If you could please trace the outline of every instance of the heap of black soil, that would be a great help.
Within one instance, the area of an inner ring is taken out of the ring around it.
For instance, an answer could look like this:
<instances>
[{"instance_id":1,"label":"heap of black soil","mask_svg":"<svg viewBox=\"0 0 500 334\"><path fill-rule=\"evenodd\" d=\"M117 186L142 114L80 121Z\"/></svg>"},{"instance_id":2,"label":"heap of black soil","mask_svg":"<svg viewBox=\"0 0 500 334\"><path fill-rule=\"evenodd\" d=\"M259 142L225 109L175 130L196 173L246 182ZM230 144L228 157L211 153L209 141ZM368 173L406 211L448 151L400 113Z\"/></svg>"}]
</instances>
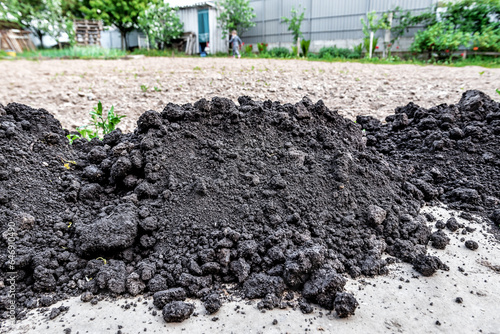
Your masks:
<instances>
[{"instance_id":1,"label":"heap of black soil","mask_svg":"<svg viewBox=\"0 0 500 334\"><path fill-rule=\"evenodd\" d=\"M387 263L399 259L413 264L425 276L447 267L438 258L425 255L431 232L419 210L424 201L442 197L454 190L440 192L431 198L423 185L438 189L430 180L419 178L423 183L408 179L407 170L399 168L372 146L384 143L375 132L391 133L372 119L361 122L369 133L367 148L361 127L325 107L321 100L315 104L305 98L295 105L253 101L241 96L238 107L228 99L216 98L182 106L170 104L161 112L148 111L141 116L134 133L122 134L118 129L100 140L79 140L70 145L59 122L46 111L14 103L0 109L0 227L2 232L16 230L15 243L9 243L9 235L4 233L0 242L0 279L5 285L0 297L0 311L3 319L9 315L11 285L15 282L15 314L20 319L29 308L49 305L61 299L82 294L82 300L89 301L101 294L120 295L154 294L155 305L163 310L165 321L182 321L192 314L193 306L183 301L189 296L204 300L207 313L215 313L220 306L223 287L234 286L233 293L249 298L262 298L259 308L298 306L304 312L311 312L310 302L316 303L342 317L353 315L358 303L351 294L344 291L345 276L386 274ZM498 120L490 117L487 111L481 122L491 128L490 136L498 135ZM470 110L471 117L496 104L483 102L482 109ZM490 197L495 196L494 184L490 183ZM393 257L381 259L384 252ZM498 154L494 160L498 171Z\"/></svg>"},{"instance_id":2,"label":"heap of black soil","mask_svg":"<svg viewBox=\"0 0 500 334\"><path fill-rule=\"evenodd\" d=\"M500 225L500 212L496 211L500 206L500 104L481 92L472 90L464 93L458 104L454 105L443 104L429 109L423 108L411 103L404 107L397 108L395 115L387 116L385 125L370 116L359 116L356 121L366 130L367 146L375 148L385 155L387 159L399 166L407 179L405 189L419 198L429 202L437 200L447 204L452 208L488 215Z\"/></svg>"}]
</instances>

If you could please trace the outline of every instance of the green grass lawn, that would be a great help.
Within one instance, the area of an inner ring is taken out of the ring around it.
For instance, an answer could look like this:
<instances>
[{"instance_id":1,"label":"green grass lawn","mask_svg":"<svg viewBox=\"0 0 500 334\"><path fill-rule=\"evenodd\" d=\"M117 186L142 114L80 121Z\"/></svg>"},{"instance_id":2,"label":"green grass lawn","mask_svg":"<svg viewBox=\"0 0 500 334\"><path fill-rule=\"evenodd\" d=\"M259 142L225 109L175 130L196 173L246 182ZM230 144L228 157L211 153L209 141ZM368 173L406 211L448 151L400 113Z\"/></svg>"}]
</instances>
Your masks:
<instances>
[{"instance_id":1,"label":"green grass lawn","mask_svg":"<svg viewBox=\"0 0 500 334\"><path fill-rule=\"evenodd\" d=\"M311 54L308 58L287 56L281 58L275 57L269 53L262 54L248 53L242 53L242 58L257 59L255 58L278 59L295 59L311 61L332 62L351 62L377 64L411 64L424 66L425 65L436 65L457 67L472 66L479 66L487 68L500 68L500 57L476 56L472 56L464 60L460 57L450 60L431 60L427 61L414 58L402 59L398 57L384 58L377 58L375 57L371 59L363 58L358 59L354 58L349 59L343 58L330 58L324 59L320 58L315 54ZM190 56L176 50L172 51L171 49L163 50L152 49L148 50L144 49L137 49L132 52L126 52L119 49L107 49L99 47L79 47L78 46L62 49L42 49L35 51L25 52L17 55L17 59L31 59L35 60L43 58L66 59L117 59L128 54L137 55L144 55L150 57L199 57L198 55ZM228 53L219 53L208 57L228 57ZM6 58L4 53L0 52L0 59Z\"/></svg>"},{"instance_id":2,"label":"green grass lawn","mask_svg":"<svg viewBox=\"0 0 500 334\"><path fill-rule=\"evenodd\" d=\"M58 49L41 49L34 51L23 52L23 53L17 55L18 58L30 59L49 58L57 58L80 59L116 59L126 55L127 53L119 49L107 49L99 47L79 47L75 46L70 48Z\"/></svg>"}]
</instances>

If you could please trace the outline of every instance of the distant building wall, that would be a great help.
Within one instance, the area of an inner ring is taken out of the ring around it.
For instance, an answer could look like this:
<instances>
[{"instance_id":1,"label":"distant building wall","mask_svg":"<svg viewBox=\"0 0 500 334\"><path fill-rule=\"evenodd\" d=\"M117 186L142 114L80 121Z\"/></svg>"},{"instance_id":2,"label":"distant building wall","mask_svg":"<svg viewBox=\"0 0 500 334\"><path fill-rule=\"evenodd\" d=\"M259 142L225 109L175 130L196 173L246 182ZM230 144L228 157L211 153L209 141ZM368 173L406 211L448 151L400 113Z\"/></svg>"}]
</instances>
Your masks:
<instances>
[{"instance_id":1,"label":"distant building wall","mask_svg":"<svg viewBox=\"0 0 500 334\"><path fill-rule=\"evenodd\" d=\"M208 5L203 2L196 5L179 8L178 13L180 20L184 24L183 28L184 32L194 32L198 39L198 9L209 9L210 53L223 52L227 52L228 48L227 39L222 39L222 29L218 26L217 21L218 11L216 7ZM102 32L101 45L106 48L121 48L121 39L119 31L115 28L108 27L105 31ZM127 35L127 39L130 47L134 47L138 46L138 37L140 33L138 30L134 30Z\"/></svg>"},{"instance_id":2,"label":"distant building wall","mask_svg":"<svg viewBox=\"0 0 500 334\"><path fill-rule=\"evenodd\" d=\"M209 6L202 3L198 6L192 6L179 9L178 14L180 19L184 25L184 32L191 32L195 33L198 40L198 10L207 8L209 11L209 25L210 53L227 52L228 49L227 40L222 38L222 29L218 26L217 21L218 12L217 8L213 6Z\"/></svg>"},{"instance_id":3,"label":"distant building wall","mask_svg":"<svg viewBox=\"0 0 500 334\"><path fill-rule=\"evenodd\" d=\"M269 48L280 46L291 47L293 38L287 24L282 22L282 17L290 17L292 7L298 8L299 5L306 10L301 30L305 39L311 40L310 50L315 53L323 46L351 47L362 42L363 36L361 18L366 18L367 13L374 11L380 14L399 7L405 10L411 10L415 15L429 10L438 0L351 0L347 1L329 0L250 0L250 5L254 8L256 15L256 26L243 34L242 39L247 44L255 44L261 42L269 43ZM421 27L417 26L411 29L401 41L400 46L402 50L407 49L415 32ZM380 30L376 36L383 39L384 30ZM383 47L380 41L378 46Z\"/></svg>"}]
</instances>

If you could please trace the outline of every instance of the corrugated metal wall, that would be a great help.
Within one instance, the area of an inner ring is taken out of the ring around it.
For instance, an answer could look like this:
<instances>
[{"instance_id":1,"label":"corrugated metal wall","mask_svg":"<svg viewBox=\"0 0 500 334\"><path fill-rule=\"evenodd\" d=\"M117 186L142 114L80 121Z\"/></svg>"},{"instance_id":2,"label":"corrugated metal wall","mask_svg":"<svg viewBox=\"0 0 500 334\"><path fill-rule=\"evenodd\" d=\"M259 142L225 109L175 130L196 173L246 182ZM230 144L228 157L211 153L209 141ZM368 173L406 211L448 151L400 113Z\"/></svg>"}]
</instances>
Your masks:
<instances>
[{"instance_id":1,"label":"corrugated metal wall","mask_svg":"<svg viewBox=\"0 0 500 334\"><path fill-rule=\"evenodd\" d=\"M256 14L256 26L242 35L245 43L256 43L260 42L286 44L292 43L292 33L287 31L288 25L282 22L281 17L290 17L292 7L300 7L306 9L301 31L306 39L314 41L330 41L359 39L363 38L361 18L366 18L367 12L375 11L380 14L397 7L412 11L416 14L425 11L438 1L436 0L352 0L346 1L331 0L249 0ZM417 27L409 31L409 37L419 28ZM381 37L384 31L379 31Z\"/></svg>"},{"instance_id":2,"label":"corrugated metal wall","mask_svg":"<svg viewBox=\"0 0 500 334\"><path fill-rule=\"evenodd\" d=\"M210 40L210 52L214 54L218 52L228 52L228 38L222 39L222 30L219 26L217 20L218 15L219 17L219 13L218 8L210 7L209 12L209 18Z\"/></svg>"}]
</instances>

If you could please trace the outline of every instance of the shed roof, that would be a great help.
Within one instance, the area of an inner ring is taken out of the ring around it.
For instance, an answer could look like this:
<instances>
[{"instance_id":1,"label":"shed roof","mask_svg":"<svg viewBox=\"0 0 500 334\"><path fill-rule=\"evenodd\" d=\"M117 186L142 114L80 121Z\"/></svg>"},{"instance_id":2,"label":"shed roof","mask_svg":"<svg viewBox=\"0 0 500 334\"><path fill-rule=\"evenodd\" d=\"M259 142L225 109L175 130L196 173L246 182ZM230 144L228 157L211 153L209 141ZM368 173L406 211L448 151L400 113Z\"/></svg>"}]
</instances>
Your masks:
<instances>
[{"instance_id":1,"label":"shed roof","mask_svg":"<svg viewBox=\"0 0 500 334\"><path fill-rule=\"evenodd\" d=\"M210 1L190 0L167 0L167 1L171 7L178 7L179 9L186 8L198 7L207 6L215 7L215 1Z\"/></svg>"}]
</instances>

